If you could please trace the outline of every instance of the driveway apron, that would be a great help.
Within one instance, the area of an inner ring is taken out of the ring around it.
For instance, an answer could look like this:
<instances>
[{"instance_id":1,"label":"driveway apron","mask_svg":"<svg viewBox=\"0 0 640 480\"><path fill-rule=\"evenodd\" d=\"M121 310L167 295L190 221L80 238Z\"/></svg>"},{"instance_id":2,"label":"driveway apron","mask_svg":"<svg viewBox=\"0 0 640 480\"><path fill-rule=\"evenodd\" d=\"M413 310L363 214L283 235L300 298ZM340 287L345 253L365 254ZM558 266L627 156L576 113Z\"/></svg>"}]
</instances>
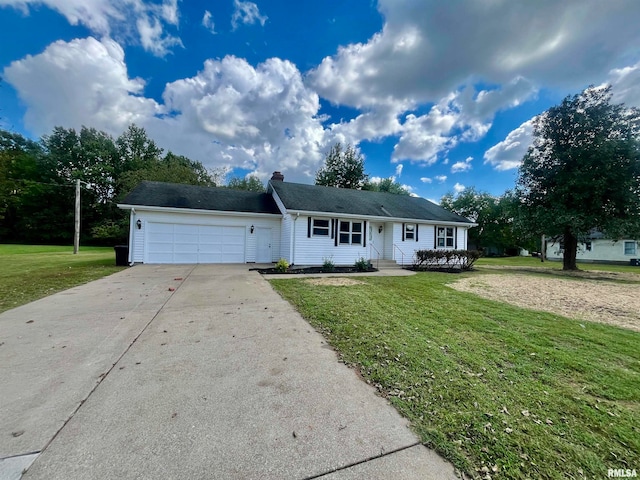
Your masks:
<instances>
[{"instance_id":1,"label":"driveway apron","mask_svg":"<svg viewBox=\"0 0 640 480\"><path fill-rule=\"evenodd\" d=\"M249 272L246 265L194 266L137 266L115 275L0 315L5 345L0 346L2 384L9 382L8 396L3 390L0 417L2 457L42 451L22 478L28 479L181 478L264 479L455 478L453 467L421 445L397 412L353 371L339 362L335 353L317 332L255 272ZM11 324L8 336L4 333L5 323Z\"/></svg>"}]
</instances>

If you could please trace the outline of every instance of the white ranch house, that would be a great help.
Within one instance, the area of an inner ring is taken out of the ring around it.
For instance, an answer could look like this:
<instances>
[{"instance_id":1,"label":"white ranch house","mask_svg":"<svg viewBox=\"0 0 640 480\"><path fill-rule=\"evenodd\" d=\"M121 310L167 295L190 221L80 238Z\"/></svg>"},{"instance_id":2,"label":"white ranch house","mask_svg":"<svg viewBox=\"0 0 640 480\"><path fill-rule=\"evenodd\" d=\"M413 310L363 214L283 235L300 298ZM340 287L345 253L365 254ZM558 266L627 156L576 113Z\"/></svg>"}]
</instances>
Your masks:
<instances>
[{"instance_id":1,"label":"white ranch house","mask_svg":"<svg viewBox=\"0 0 640 480\"><path fill-rule=\"evenodd\" d=\"M361 257L372 260L393 260L399 263L410 264L415 251L422 249L467 249L467 230L476 224L424 199L385 193L343 189L286 182L280 172L275 172L265 194L219 188L142 181L118 206L130 210L129 262L159 264L204 263L271 263L283 258L295 266L321 265L326 258L337 265L351 265Z\"/></svg>"},{"instance_id":2,"label":"white ranch house","mask_svg":"<svg viewBox=\"0 0 640 480\"><path fill-rule=\"evenodd\" d=\"M614 241L605 237L601 232L593 231L584 242L578 243L578 247L576 256L576 260L580 262L636 264L640 258L639 241L631 238ZM546 242L546 258L550 260L562 260L564 251L561 239L554 240L549 238Z\"/></svg>"}]
</instances>

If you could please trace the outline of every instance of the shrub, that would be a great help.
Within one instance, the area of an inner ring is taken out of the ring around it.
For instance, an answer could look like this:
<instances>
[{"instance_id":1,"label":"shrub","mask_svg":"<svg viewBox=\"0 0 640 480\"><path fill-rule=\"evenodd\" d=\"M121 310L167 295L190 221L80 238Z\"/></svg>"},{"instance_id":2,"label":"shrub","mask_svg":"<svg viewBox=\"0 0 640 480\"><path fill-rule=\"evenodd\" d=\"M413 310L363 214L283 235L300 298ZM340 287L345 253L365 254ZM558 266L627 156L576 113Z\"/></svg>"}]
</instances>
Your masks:
<instances>
[{"instance_id":1,"label":"shrub","mask_svg":"<svg viewBox=\"0 0 640 480\"><path fill-rule=\"evenodd\" d=\"M354 264L356 270L361 272L368 271L370 268L370 264L368 260L363 257L360 257Z\"/></svg>"},{"instance_id":2,"label":"shrub","mask_svg":"<svg viewBox=\"0 0 640 480\"><path fill-rule=\"evenodd\" d=\"M275 267L276 271L280 273L286 273L290 266L287 260L281 257L275 265Z\"/></svg>"},{"instance_id":3,"label":"shrub","mask_svg":"<svg viewBox=\"0 0 640 480\"><path fill-rule=\"evenodd\" d=\"M323 258L323 262L322 269L323 272L328 273L333 272L335 269L335 265L332 260L332 256L327 258Z\"/></svg>"},{"instance_id":4,"label":"shrub","mask_svg":"<svg viewBox=\"0 0 640 480\"><path fill-rule=\"evenodd\" d=\"M456 270L466 271L471 270L475 262L481 255L481 251L477 250L420 250L415 253L413 267L417 270L447 270L451 271Z\"/></svg>"}]
</instances>

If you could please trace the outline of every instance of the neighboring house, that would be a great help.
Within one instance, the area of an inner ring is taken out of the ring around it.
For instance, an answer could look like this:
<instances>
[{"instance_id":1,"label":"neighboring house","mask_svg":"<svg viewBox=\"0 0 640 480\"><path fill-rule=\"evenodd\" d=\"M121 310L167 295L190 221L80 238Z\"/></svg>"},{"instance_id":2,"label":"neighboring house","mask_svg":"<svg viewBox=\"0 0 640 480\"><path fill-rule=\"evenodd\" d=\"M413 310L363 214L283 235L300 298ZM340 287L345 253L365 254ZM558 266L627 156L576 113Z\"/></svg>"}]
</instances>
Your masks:
<instances>
[{"instance_id":1,"label":"neighboring house","mask_svg":"<svg viewBox=\"0 0 640 480\"><path fill-rule=\"evenodd\" d=\"M576 260L582 262L623 263L628 264L633 260L640 258L639 241L632 239L623 239L618 241L614 241L605 237L601 232L593 231L589 235L584 241L578 244ZM564 251L562 238L546 240L546 258L550 260L562 260Z\"/></svg>"},{"instance_id":2,"label":"neighboring house","mask_svg":"<svg viewBox=\"0 0 640 480\"><path fill-rule=\"evenodd\" d=\"M358 258L394 260L399 263L410 264L415 251L421 249L467 249L467 230L476 224L422 198L384 193L299 184L286 182L280 172L275 172L268 185L267 194L227 189L142 181L117 207L130 210L129 262L135 263L270 263L282 258L295 265L321 265L327 258L337 265L352 265Z\"/></svg>"}]
</instances>

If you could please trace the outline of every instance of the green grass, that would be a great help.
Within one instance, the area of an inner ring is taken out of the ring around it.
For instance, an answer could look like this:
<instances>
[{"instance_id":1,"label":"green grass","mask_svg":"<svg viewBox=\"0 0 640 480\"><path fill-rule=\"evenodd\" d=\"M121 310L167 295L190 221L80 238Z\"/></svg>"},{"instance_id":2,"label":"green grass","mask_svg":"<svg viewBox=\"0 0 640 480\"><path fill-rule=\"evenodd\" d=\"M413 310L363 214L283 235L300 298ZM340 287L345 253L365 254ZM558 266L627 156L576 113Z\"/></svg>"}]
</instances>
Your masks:
<instances>
[{"instance_id":1,"label":"green grass","mask_svg":"<svg viewBox=\"0 0 640 480\"><path fill-rule=\"evenodd\" d=\"M302 280L272 280L272 285L327 337L346 363L354 366L408 419L424 443L438 451L458 468L479 479L489 473L493 479L525 479L606 478L608 468L640 468L640 333L599 324L575 321L559 316L522 309L451 289L446 283L461 277L438 273L422 273L412 277L365 277L363 285L344 287L311 285Z\"/></svg>"},{"instance_id":2,"label":"green grass","mask_svg":"<svg viewBox=\"0 0 640 480\"><path fill-rule=\"evenodd\" d=\"M0 245L0 260L2 264L0 271L0 312L19 306L52 294L108 275L122 269L115 266L115 254L113 248L93 247L81 247L78 255L73 255L71 247L11 245Z\"/></svg>"},{"instance_id":3,"label":"green grass","mask_svg":"<svg viewBox=\"0 0 640 480\"><path fill-rule=\"evenodd\" d=\"M534 267L561 270L563 265L561 261L549 261L541 262L539 258L529 257L483 257L476 262L476 267L489 266L529 267ZM640 274L640 267L628 265L616 264L584 263L578 262L577 267L582 270L588 270L603 271L623 273L633 273Z\"/></svg>"}]
</instances>

